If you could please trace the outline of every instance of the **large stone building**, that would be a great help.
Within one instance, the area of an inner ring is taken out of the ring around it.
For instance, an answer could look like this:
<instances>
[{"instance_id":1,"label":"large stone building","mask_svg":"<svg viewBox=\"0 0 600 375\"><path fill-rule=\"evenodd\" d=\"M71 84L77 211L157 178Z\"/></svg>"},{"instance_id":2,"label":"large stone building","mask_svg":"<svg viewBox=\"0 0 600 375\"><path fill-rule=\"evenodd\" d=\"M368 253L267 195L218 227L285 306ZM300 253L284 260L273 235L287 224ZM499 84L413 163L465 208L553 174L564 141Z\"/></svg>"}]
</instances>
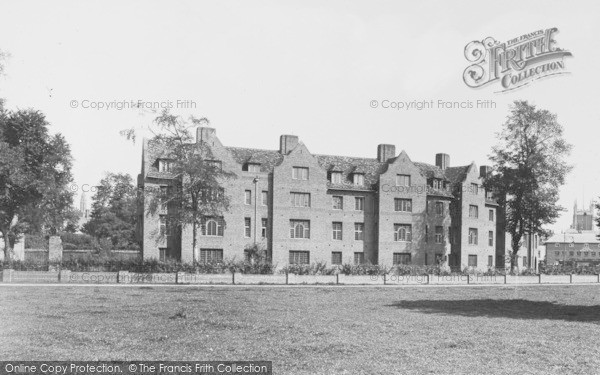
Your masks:
<instances>
[{"instance_id":1,"label":"large stone building","mask_svg":"<svg viewBox=\"0 0 600 375\"><path fill-rule=\"evenodd\" d=\"M482 187L482 178L489 169L484 166L479 168L474 164L452 167L447 154L435 154L435 164L412 161L404 151L397 153L394 145L382 144L372 151L376 157L367 158L315 155L294 135L281 135L279 150L263 150L223 146L212 128L201 127L197 131L197 141L207 144L223 169L234 173L237 177L223 182L223 186L230 199L230 209L221 217L204 219L198 231L196 255L193 254L191 227L186 227L168 236L159 235L165 228L170 207L155 215L148 215L144 207L140 206L140 232L143 238L143 257L148 258L208 261L233 258L242 259L246 245L257 243L261 245L275 264L326 262L330 264L354 263L432 265L438 263L461 269L469 267L481 270L504 265L504 233L498 220L497 204ZM137 182L140 188L166 188L173 181L168 169L168 152L145 140L142 161L142 170Z\"/></svg>"}]
</instances>

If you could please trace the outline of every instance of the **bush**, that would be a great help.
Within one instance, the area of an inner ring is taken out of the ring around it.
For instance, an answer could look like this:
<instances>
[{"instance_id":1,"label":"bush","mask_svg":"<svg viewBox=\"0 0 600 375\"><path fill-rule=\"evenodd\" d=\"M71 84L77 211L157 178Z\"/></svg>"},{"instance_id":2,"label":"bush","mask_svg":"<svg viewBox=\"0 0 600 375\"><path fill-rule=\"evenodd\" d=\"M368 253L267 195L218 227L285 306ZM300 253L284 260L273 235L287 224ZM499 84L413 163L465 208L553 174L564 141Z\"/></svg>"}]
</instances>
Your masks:
<instances>
[{"instance_id":1,"label":"bush","mask_svg":"<svg viewBox=\"0 0 600 375\"><path fill-rule=\"evenodd\" d=\"M48 249L49 240L48 236L37 234L24 234L24 245L25 249Z\"/></svg>"},{"instance_id":2,"label":"bush","mask_svg":"<svg viewBox=\"0 0 600 375\"><path fill-rule=\"evenodd\" d=\"M63 249L68 250L94 250L98 251L101 249L100 245L96 239L92 236L85 234L80 234L65 232L61 232L60 236L63 245Z\"/></svg>"}]
</instances>

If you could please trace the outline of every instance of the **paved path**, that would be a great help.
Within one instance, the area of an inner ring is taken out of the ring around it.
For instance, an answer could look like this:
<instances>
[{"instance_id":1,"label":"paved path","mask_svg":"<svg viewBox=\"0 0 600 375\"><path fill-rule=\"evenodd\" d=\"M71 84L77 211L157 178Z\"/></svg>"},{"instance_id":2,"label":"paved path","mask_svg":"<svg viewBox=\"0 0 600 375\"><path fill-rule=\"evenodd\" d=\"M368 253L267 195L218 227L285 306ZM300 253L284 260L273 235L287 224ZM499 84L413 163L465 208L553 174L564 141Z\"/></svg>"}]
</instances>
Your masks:
<instances>
[{"instance_id":1,"label":"paved path","mask_svg":"<svg viewBox=\"0 0 600 375\"><path fill-rule=\"evenodd\" d=\"M493 287L502 288L525 287L558 286L583 286L600 287L599 283L564 283L550 284L552 283L534 284L451 284L441 285L421 284L399 285L368 285L330 284L298 284L294 285L278 284L176 284L108 284L43 283L0 283L0 288L21 287L120 287L130 288L149 287L162 287L223 288L327 288L418 288L445 288L449 287L456 288L464 287L469 288L482 288Z\"/></svg>"}]
</instances>

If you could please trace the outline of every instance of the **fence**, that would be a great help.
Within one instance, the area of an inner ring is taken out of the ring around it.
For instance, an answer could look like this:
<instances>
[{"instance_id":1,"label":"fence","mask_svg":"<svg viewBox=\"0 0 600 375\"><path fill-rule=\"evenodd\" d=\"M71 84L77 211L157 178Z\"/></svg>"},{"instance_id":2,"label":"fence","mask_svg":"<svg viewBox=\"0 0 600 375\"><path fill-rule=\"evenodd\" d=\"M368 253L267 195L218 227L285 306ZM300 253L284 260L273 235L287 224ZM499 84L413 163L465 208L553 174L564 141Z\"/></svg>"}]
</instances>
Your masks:
<instances>
[{"instance_id":1,"label":"fence","mask_svg":"<svg viewBox=\"0 0 600 375\"><path fill-rule=\"evenodd\" d=\"M167 284L212 285L216 284L233 285L248 285L252 284L273 285L376 285L380 286L421 285L490 285L498 284L517 285L552 284L600 284L600 275L556 275L514 276L455 275L449 276L426 275L418 276L379 275L304 275L286 274L260 275L236 273L212 274L193 274L181 272L173 273L135 273L127 271L111 272L72 272L67 270L57 271L17 271L9 269L4 269L1 274L2 283L37 283L96 284L100 283L125 284Z\"/></svg>"}]
</instances>

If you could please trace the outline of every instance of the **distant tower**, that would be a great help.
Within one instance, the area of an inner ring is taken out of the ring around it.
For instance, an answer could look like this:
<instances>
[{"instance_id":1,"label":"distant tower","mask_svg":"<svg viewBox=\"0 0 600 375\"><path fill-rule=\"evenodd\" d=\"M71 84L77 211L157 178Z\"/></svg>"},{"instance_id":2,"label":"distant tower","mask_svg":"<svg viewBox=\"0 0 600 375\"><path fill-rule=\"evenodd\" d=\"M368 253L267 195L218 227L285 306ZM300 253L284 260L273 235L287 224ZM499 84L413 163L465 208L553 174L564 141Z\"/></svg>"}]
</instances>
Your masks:
<instances>
[{"instance_id":1,"label":"distant tower","mask_svg":"<svg viewBox=\"0 0 600 375\"><path fill-rule=\"evenodd\" d=\"M83 218L87 218L89 214L89 211L87 201L87 197L86 192L82 192L80 200L80 209L81 215Z\"/></svg>"},{"instance_id":2,"label":"distant tower","mask_svg":"<svg viewBox=\"0 0 600 375\"><path fill-rule=\"evenodd\" d=\"M579 231L594 231L594 206L593 202L590 203L589 210L586 210L585 207L579 211L577 207L577 203L575 200L574 208L572 229Z\"/></svg>"}]
</instances>

